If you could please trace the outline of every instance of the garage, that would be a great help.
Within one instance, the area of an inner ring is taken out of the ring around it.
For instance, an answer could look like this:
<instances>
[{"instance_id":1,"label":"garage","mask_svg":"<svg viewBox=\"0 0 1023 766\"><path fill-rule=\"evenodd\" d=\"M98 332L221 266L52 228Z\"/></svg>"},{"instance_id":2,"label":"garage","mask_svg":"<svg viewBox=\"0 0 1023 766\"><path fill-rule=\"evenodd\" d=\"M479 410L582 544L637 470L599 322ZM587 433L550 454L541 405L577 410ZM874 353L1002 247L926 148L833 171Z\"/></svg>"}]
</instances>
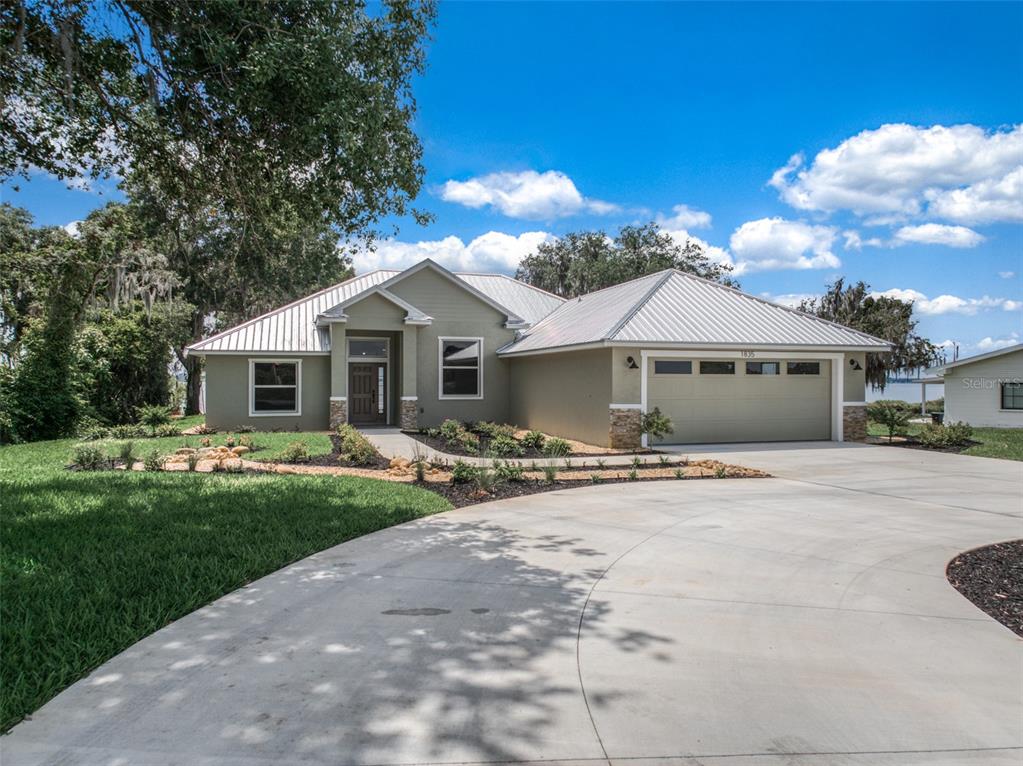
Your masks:
<instances>
[{"instance_id":1,"label":"garage","mask_svg":"<svg viewBox=\"0 0 1023 766\"><path fill-rule=\"evenodd\" d=\"M751 359L651 356L646 359L646 406L648 411L656 407L673 421L674 433L663 438L660 443L707 443L824 440L832 439L832 372L830 359L770 357Z\"/></svg>"}]
</instances>

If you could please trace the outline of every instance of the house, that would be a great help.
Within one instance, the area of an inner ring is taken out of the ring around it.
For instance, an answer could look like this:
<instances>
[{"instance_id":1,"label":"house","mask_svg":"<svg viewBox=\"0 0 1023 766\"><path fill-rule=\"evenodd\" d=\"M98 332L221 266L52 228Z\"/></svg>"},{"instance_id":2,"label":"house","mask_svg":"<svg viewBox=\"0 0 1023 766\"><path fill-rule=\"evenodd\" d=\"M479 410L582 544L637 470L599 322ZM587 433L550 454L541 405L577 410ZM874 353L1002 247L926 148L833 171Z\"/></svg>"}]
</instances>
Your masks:
<instances>
[{"instance_id":1,"label":"house","mask_svg":"<svg viewBox=\"0 0 1023 766\"><path fill-rule=\"evenodd\" d=\"M1013 346L987 353L953 361L928 370L926 374L944 377L944 422L965 422L977 427L1023 428L1023 343Z\"/></svg>"},{"instance_id":2,"label":"house","mask_svg":"<svg viewBox=\"0 0 1023 766\"><path fill-rule=\"evenodd\" d=\"M192 345L189 352L206 358L207 423L221 430L249 424L261 429L323 430L345 421L361 426L398 425L405 429L436 425L448 418L508 422L595 444L622 447L639 446L641 414L656 407L672 419L675 432L664 440L680 443L804 440L859 440L865 438L865 353L888 350L887 343L865 334L676 270L665 270L568 301L501 274L454 274L429 259L402 271L378 270L350 279Z\"/></svg>"}]
</instances>

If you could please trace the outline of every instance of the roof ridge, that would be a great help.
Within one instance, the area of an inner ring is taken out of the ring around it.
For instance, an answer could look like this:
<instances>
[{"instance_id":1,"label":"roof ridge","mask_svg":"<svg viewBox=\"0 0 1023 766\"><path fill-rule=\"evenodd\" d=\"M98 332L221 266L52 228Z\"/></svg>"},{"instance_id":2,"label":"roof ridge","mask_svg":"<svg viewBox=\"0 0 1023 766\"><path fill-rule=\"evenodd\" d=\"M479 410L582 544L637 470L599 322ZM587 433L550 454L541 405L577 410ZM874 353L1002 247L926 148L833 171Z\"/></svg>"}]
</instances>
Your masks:
<instances>
[{"instance_id":1,"label":"roof ridge","mask_svg":"<svg viewBox=\"0 0 1023 766\"><path fill-rule=\"evenodd\" d=\"M623 316L605 335L608 340L612 339L638 312L665 283L672 275L673 269L667 269L661 272L661 277L643 294Z\"/></svg>"},{"instance_id":2,"label":"roof ridge","mask_svg":"<svg viewBox=\"0 0 1023 766\"><path fill-rule=\"evenodd\" d=\"M228 335L274 315L278 314L298 305L312 300L331 291L356 280L364 278L381 271L391 271L388 269L374 269L361 275L355 274L350 278L321 289L315 292L252 318L187 346L186 350L192 349Z\"/></svg>"},{"instance_id":3,"label":"roof ridge","mask_svg":"<svg viewBox=\"0 0 1023 766\"><path fill-rule=\"evenodd\" d=\"M508 280L522 286L557 299L563 302L569 300L552 292L528 283L516 277L497 272L451 272L458 276L473 276L496 277Z\"/></svg>"},{"instance_id":4,"label":"roof ridge","mask_svg":"<svg viewBox=\"0 0 1023 766\"><path fill-rule=\"evenodd\" d=\"M753 300L820 323L855 333L869 339L890 345L890 342L851 327L784 305L721 283L713 280L673 268L671 271L681 276L707 284L714 287L734 293L741 297Z\"/></svg>"}]
</instances>

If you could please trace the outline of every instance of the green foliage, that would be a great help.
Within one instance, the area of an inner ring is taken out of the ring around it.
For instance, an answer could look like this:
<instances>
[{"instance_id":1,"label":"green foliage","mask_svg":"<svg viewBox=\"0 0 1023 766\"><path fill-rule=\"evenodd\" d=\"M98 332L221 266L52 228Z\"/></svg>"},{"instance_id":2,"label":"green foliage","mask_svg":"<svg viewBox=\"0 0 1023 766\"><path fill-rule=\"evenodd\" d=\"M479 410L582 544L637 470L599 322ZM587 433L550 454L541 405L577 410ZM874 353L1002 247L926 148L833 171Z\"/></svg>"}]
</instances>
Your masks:
<instances>
[{"instance_id":1,"label":"green foliage","mask_svg":"<svg viewBox=\"0 0 1023 766\"><path fill-rule=\"evenodd\" d=\"M499 472L492 466L488 466L485 461L480 465L476 467L474 478L474 482L478 491L482 493L491 494L501 482L501 478Z\"/></svg>"},{"instance_id":2,"label":"green foliage","mask_svg":"<svg viewBox=\"0 0 1023 766\"><path fill-rule=\"evenodd\" d=\"M309 451L307 443L301 440L297 440L289 443L285 449L281 451L279 458L280 462L291 463L307 462L309 458Z\"/></svg>"},{"instance_id":3,"label":"green foliage","mask_svg":"<svg viewBox=\"0 0 1023 766\"><path fill-rule=\"evenodd\" d=\"M669 434L673 433L673 424L670 417L662 414L657 406L652 411L643 413L641 420L641 432L653 437L659 439Z\"/></svg>"},{"instance_id":4,"label":"green foliage","mask_svg":"<svg viewBox=\"0 0 1023 766\"><path fill-rule=\"evenodd\" d=\"M879 400L868 404L867 409L868 418L885 427L890 442L895 435L904 433L906 428L913 413L913 409L905 402L894 400Z\"/></svg>"},{"instance_id":5,"label":"green foliage","mask_svg":"<svg viewBox=\"0 0 1023 766\"><path fill-rule=\"evenodd\" d=\"M871 353L866 356L866 382L883 391L889 375L898 371L930 366L940 360L938 348L916 333L916 322L912 319L913 303L886 296L872 296L870 286L861 281L847 286L843 278L828 286L824 296L804 301L799 305L800 310L866 333L890 342L894 346L891 353Z\"/></svg>"},{"instance_id":6,"label":"green foliage","mask_svg":"<svg viewBox=\"0 0 1023 766\"><path fill-rule=\"evenodd\" d=\"M563 457L567 455L571 452L571 446L566 440L555 437L547 439L542 451L545 456L550 457Z\"/></svg>"},{"instance_id":7,"label":"green foliage","mask_svg":"<svg viewBox=\"0 0 1023 766\"><path fill-rule=\"evenodd\" d=\"M480 448L480 441L478 436L470 432L463 430L454 442L448 442L448 445L454 448L459 449L471 455L479 454Z\"/></svg>"},{"instance_id":8,"label":"green foliage","mask_svg":"<svg viewBox=\"0 0 1023 766\"><path fill-rule=\"evenodd\" d=\"M969 444L973 435L973 428L966 423L958 422L941 425L933 424L926 424L917 436L920 443L930 448L939 449L952 449L965 447Z\"/></svg>"},{"instance_id":9,"label":"green foliage","mask_svg":"<svg viewBox=\"0 0 1023 766\"><path fill-rule=\"evenodd\" d=\"M456 460L452 467L452 483L457 484L469 483L475 481L477 472L476 467L462 460Z\"/></svg>"},{"instance_id":10,"label":"green foliage","mask_svg":"<svg viewBox=\"0 0 1023 766\"><path fill-rule=\"evenodd\" d=\"M518 268L516 277L532 285L566 298L575 297L662 270L671 268L730 285L738 284L731 278L731 267L712 262L697 242L690 240L681 246L669 234L662 232L655 222L639 226L623 226L612 241L603 231L569 233L552 241L540 244L536 253L523 259Z\"/></svg>"},{"instance_id":11,"label":"green foliage","mask_svg":"<svg viewBox=\"0 0 1023 766\"><path fill-rule=\"evenodd\" d=\"M628 481L633 481L638 480L638 472L636 468L632 468L627 475Z\"/></svg>"},{"instance_id":12,"label":"green foliage","mask_svg":"<svg viewBox=\"0 0 1023 766\"><path fill-rule=\"evenodd\" d=\"M108 429L109 438L118 439L132 439L145 438L153 435L142 426L137 424L127 424L112 427Z\"/></svg>"},{"instance_id":13,"label":"green foliage","mask_svg":"<svg viewBox=\"0 0 1023 766\"><path fill-rule=\"evenodd\" d=\"M727 477L727 469L725 465L720 465L715 468L715 475L717 479L722 479Z\"/></svg>"},{"instance_id":14,"label":"green foliage","mask_svg":"<svg viewBox=\"0 0 1023 766\"><path fill-rule=\"evenodd\" d=\"M449 442L456 441L465 430L459 421L452 419L446 419L441 424L439 428L440 436Z\"/></svg>"},{"instance_id":15,"label":"green foliage","mask_svg":"<svg viewBox=\"0 0 1023 766\"><path fill-rule=\"evenodd\" d=\"M376 449L363 434L349 424L343 423L338 426L337 431L340 441L340 456L342 460L357 465L369 465L375 463L380 456Z\"/></svg>"},{"instance_id":16,"label":"green foliage","mask_svg":"<svg viewBox=\"0 0 1023 766\"><path fill-rule=\"evenodd\" d=\"M544 475L544 481L549 484L555 483L558 471L558 466L556 460L548 460L543 466L542 470Z\"/></svg>"},{"instance_id":17,"label":"green foliage","mask_svg":"<svg viewBox=\"0 0 1023 766\"><path fill-rule=\"evenodd\" d=\"M169 424L170 420L169 414L165 406L156 404L150 405L142 405L137 410L139 423L149 427L155 436L157 427Z\"/></svg>"},{"instance_id":18,"label":"green foliage","mask_svg":"<svg viewBox=\"0 0 1023 766\"><path fill-rule=\"evenodd\" d=\"M491 451L496 455L503 457L521 457L524 453L523 447L514 439L502 434L492 439L489 446Z\"/></svg>"},{"instance_id":19,"label":"green foliage","mask_svg":"<svg viewBox=\"0 0 1023 766\"><path fill-rule=\"evenodd\" d=\"M189 453L186 457L187 468L189 472L194 472L197 470L198 464L201 458L198 452Z\"/></svg>"},{"instance_id":20,"label":"green foliage","mask_svg":"<svg viewBox=\"0 0 1023 766\"><path fill-rule=\"evenodd\" d=\"M599 474L592 474L590 478L593 484L599 484L604 481L603 477Z\"/></svg>"},{"instance_id":21,"label":"green foliage","mask_svg":"<svg viewBox=\"0 0 1023 766\"><path fill-rule=\"evenodd\" d=\"M110 467L110 461L103 449L94 444L80 444L73 447L71 455L71 464L81 470L87 470L92 471L105 469Z\"/></svg>"},{"instance_id":22,"label":"green foliage","mask_svg":"<svg viewBox=\"0 0 1023 766\"><path fill-rule=\"evenodd\" d=\"M661 467L667 467L670 463L670 459L665 455L658 456L658 461Z\"/></svg>"},{"instance_id":23,"label":"green foliage","mask_svg":"<svg viewBox=\"0 0 1023 766\"><path fill-rule=\"evenodd\" d=\"M521 444L526 448L542 451L546 440L545 436L542 432L535 430L530 430L521 438Z\"/></svg>"},{"instance_id":24,"label":"green foliage","mask_svg":"<svg viewBox=\"0 0 1023 766\"><path fill-rule=\"evenodd\" d=\"M180 435L181 431L179 427L173 423L168 423L155 427L154 436L161 438L171 437Z\"/></svg>"},{"instance_id":25,"label":"green foliage","mask_svg":"<svg viewBox=\"0 0 1023 766\"><path fill-rule=\"evenodd\" d=\"M631 461L631 463L634 468L638 468L644 464L640 457L634 456Z\"/></svg>"},{"instance_id":26,"label":"green foliage","mask_svg":"<svg viewBox=\"0 0 1023 766\"><path fill-rule=\"evenodd\" d=\"M676 479L685 479L686 475L684 471L680 468L674 471L674 475Z\"/></svg>"},{"instance_id":27,"label":"green foliage","mask_svg":"<svg viewBox=\"0 0 1023 766\"><path fill-rule=\"evenodd\" d=\"M600 469L606 469L607 463L606 459L601 458L597 458L596 462L596 466Z\"/></svg>"},{"instance_id":28,"label":"green foliage","mask_svg":"<svg viewBox=\"0 0 1023 766\"><path fill-rule=\"evenodd\" d=\"M488 421L478 421L472 424L471 430L483 437L492 438L496 435L496 432L499 427L496 423Z\"/></svg>"},{"instance_id":29,"label":"green foliage","mask_svg":"<svg viewBox=\"0 0 1023 766\"><path fill-rule=\"evenodd\" d=\"M120 443L118 451L118 457L125 465L129 470L133 465L136 458L135 443L131 440Z\"/></svg>"},{"instance_id":30,"label":"green foliage","mask_svg":"<svg viewBox=\"0 0 1023 766\"><path fill-rule=\"evenodd\" d=\"M148 452L144 458L144 470L150 472L160 471L164 468L165 458L156 448Z\"/></svg>"},{"instance_id":31,"label":"green foliage","mask_svg":"<svg viewBox=\"0 0 1023 766\"><path fill-rule=\"evenodd\" d=\"M514 482L521 482L525 480L525 468L513 462L495 460L493 464L493 468L499 479L503 481Z\"/></svg>"}]
</instances>

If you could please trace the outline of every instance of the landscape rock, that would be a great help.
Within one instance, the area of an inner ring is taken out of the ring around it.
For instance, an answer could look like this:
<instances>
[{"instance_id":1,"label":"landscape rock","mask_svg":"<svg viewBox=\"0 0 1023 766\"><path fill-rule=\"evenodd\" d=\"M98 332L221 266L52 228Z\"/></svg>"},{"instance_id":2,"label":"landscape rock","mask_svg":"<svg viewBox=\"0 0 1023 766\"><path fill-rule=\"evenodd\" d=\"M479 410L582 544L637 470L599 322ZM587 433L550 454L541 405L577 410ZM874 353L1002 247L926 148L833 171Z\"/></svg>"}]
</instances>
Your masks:
<instances>
[{"instance_id":1,"label":"landscape rock","mask_svg":"<svg viewBox=\"0 0 1023 766\"><path fill-rule=\"evenodd\" d=\"M246 446L241 445L233 448L231 451L234 455L240 456L248 453L252 450Z\"/></svg>"}]
</instances>

